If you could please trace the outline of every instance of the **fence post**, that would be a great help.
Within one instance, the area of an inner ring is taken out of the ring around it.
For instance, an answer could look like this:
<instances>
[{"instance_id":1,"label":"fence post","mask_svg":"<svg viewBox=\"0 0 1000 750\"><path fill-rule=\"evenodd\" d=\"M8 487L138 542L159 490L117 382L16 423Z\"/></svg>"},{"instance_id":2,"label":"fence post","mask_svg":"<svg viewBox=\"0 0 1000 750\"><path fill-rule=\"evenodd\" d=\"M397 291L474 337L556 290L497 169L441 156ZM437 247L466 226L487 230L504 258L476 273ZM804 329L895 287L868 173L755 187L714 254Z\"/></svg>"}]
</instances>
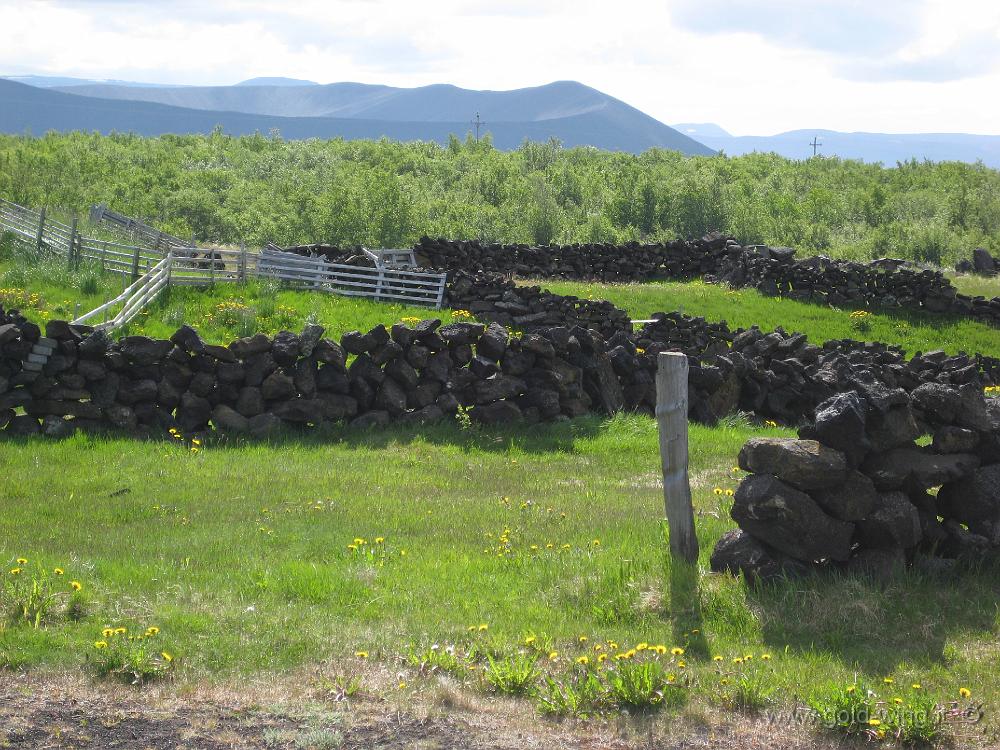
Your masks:
<instances>
[{"instance_id":1,"label":"fence post","mask_svg":"<svg viewBox=\"0 0 1000 750\"><path fill-rule=\"evenodd\" d=\"M384 268L379 264L374 300L381 300L381 295L383 286L384 276Z\"/></svg>"},{"instance_id":2,"label":"fence post","mask_svg":"<svg viewBox=\"0 0 1000 750\"><path fill-rule=\"evenodd\" d=\"M246 282L247 270L247 255L245 243L241 241L240 246L239 266L238 273L238 280L242 282Z\"/></svg>"},{"instance_id":3,"label":"fence post","mask_svg":"<svg viewBox=\"0 0 1000 750\"><path fill-rule=\"evenodd\" d=\"M215 283L215 254L213 250L209 250L207 256L209 259L210 282L213 287Z\"/></svg>"},{"instance_id":4,"label":"fence post","mask_svg":"<svg viewBox=\"0 0 1000 750\"><path fill-rule=\"evenodd\" d=\"M661 352L658 356L658 365L656 378L657 396L656 406L666 514L669 531L671 556L693 563L697 561L698 549L688 472L688 360L686 354L675 352Z\"/></svg>"},{"instance_id":5,"label":"fence post","mask_svg":"<svg viewBox=\"0 0 1000 750\"><path fill-rule=\"evenodd\" d=\"M131 279L134 283L138 278L139 264L139 260L140 248L135 246L132 262L131 275Z\"/></svg>"},{"instance_id":6,"label":"fence post","mask_svg":"<svg viewBox=\"0 0 1000 750\"><path fill-rule=\"evenodd\" d=\"M77 236L78 217L74 216L71 223L71 230L68 248L68 268L72 270L74 263L74 252Z\"/></svg>"},{"instance_id":7,"label":"fence post","mask_svg":"<svg viewBox=\"0 0 1000 750\"><path fill-rule=\"evenodd\" d=\"M40 253L43 246L43 239L46 216L46 208L43 206L40 211L39 223L36 238L36 252Z\"/></svg>"},{"instance_id":8,"label":"fence post","mask_svg":"<svg viewBox=\"0 0 1000 750\"><path fill-rule=\"evenodd\" d=\"M441 275L439 282L439 286L436 303L436 309L441 309L443 302L443 298L445 290L446 282L446 275Z\"/></svg>"}]
</instances>

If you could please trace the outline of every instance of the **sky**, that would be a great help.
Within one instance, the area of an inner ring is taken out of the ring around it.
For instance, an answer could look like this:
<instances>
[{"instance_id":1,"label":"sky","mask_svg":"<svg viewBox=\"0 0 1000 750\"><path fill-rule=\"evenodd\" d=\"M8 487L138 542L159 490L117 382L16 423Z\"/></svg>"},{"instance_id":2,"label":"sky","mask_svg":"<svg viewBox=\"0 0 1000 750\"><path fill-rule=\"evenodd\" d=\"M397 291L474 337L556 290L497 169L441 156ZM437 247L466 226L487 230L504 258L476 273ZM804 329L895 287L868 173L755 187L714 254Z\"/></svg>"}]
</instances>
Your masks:
<instances>
[{"instance_id":1,"label":"sky","mask_svg":"<svg viewBox=\"0 0 1000 750\"><path fill-rule=\"evenodd\" d=\"M269 0L0 0L0 75L36 74L180 84L223 85L258 76L284 76L321 82L355 81L409 87L443 82L474 89L509 89L574 79L616 97L667 123L713 121L735 135L766 135L799 128L823 128L847 131L1000 133L1000 2L993 0L625 0L297 0L285 3Z\"/></svg>"}]
</instances>

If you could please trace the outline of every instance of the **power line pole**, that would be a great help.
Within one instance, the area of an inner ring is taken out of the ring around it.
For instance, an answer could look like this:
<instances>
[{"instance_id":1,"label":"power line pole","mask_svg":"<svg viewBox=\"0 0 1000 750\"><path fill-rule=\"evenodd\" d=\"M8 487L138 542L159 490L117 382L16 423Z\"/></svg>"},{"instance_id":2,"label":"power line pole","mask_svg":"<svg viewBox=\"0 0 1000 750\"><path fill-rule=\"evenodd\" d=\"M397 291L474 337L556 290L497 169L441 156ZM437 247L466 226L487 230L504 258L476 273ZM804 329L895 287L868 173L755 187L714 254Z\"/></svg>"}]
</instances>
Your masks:
<instances>
[{"instance_id":1,"label":"power line pole","mask_svg":"<svg viewBox=\"0 0 1000 750\"><path fill-rule=\"evenodd\" d=\"M813 157L817 156L817 148L822 145L823 145L821 141L820 143L815 135L813 141L808 145L811 145L813 149Z\"/></svg>"},{"instance_id":2,"label":"power line pole","mask_svg":"<svg viewBox=\"0 0 1000 750\"><path fill-rule=\"evenodd\" d=\"M481 121L479 112L477 112L474 120L469 123L474 126L475 130L475 137L478 142L480 135L480 128L485 126L488 123Z\"/></svg>"}]
</instances>

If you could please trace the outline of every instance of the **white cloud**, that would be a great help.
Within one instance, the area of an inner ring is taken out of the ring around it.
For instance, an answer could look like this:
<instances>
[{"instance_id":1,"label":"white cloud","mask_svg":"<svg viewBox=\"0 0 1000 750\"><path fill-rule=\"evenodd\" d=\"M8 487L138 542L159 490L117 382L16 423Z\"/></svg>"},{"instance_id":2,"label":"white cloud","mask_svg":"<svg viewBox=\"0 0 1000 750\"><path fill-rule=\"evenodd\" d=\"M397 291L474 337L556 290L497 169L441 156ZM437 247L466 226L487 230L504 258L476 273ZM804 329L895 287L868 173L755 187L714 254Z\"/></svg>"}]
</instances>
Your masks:
<instances>
[{"instance_id":1,"label":"white cloud","mask_svg":"<svg viewBox=\"0 0 1000 750\"><path fill-rule=\"evenodd\" d=\"M157 83L224 84L262 75L413 86L446 82L470 88L511 89L563 79L578 80L615 96L665 122L716 122L736 134L775 132L803 127L899 132L948 131L1000 133L1000 109L993 92L1000 89L1000 3L971 0L753 0L670 0L666 2L631 0L440 0L431 4L402 0L303 0L285 5L263 0L153 2L0 0L0 72L141 80Z\"/></svg>"}]
</instances>

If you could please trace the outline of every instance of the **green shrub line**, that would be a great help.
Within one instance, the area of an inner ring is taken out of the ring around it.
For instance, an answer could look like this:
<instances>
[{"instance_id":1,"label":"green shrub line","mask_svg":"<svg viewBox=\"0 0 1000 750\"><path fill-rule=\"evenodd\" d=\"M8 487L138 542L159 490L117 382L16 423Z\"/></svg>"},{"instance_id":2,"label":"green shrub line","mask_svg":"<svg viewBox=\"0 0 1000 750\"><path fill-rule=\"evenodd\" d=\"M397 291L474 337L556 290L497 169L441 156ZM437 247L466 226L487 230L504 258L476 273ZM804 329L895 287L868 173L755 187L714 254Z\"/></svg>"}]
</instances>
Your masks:
<instances>
[{"instance_id":1,"label":"green shrub line","mask_svg":"<svg viewBox=\"0 0 1000 750\"><path fill-rule=\"evenodd\" d=\"M0 136L0 194L21 205L60 206L84 216L91 205L105 203L183 238L193 234L209 242L290 245L319 241L343 246L402 247L412 245L421 235L476 238L490 242L529 243L616 242L697 237L716 229L750 244L789 246L813 253L863 260L889 256L949 267L980 245L997 255L1000 232L1000 173L981 164L909 162L886 166L828 157L797 161L770 154L697 157L656 149L636 155L529 142L509 153L495 149L488 138L448 144L329 140L285 141L280 136L168 135L154 138L79 133Z\"/></svg>"}]
</instances>

